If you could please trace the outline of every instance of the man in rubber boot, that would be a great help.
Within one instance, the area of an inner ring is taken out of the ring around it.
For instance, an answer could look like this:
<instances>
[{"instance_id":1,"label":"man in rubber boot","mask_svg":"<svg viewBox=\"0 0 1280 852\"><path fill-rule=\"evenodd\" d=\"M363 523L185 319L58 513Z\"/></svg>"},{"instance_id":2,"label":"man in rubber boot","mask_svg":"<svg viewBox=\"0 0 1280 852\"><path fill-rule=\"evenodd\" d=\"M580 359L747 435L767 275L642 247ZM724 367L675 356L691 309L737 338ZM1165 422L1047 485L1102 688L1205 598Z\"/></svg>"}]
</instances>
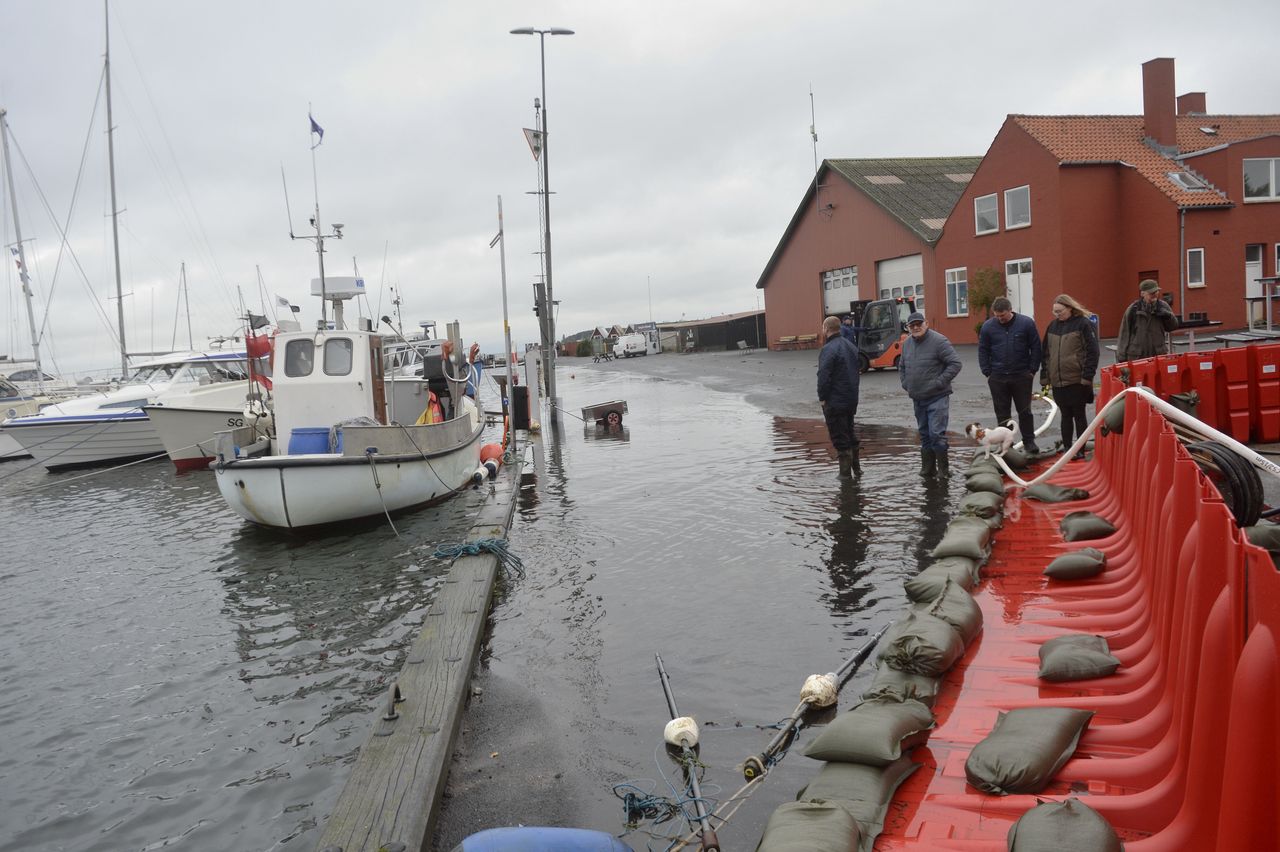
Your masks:
<instances>
[{"instance_id":1,"label":"man in rubber boot","mask_svg":"<svg viewBox=\"0 0 1280 852\"><path fill-rule=\"evenodd\" d=\"M980 370L987 379L997 424L1002 425L1010 420L1011 407L1016 410L1024 451L1032 455L1040 453L1035 438L1035 422L1031 407L1034 377L1042 362L1042 345L1038 329L1031 317L1014 312L1009 298L998 297L991 304L992 316L983 323L979 335L978 353Z\"/></svg>"},{"instance_id":2,"label":"man in rubber boot","mask_svg":"<svg viewBox=\"0 0 1280 852\"><path fill-rule=\"evenodd\" d=\"M854 417L858 406L860 377L857 347L843 336L839 318L831 316L824 320L822 331L824 343L820 353L817 375L817 393L823 412L830 440L838 455L840 478L852 478L854 451L858 442L854 432Z\"/></svg>"},{"instance_id":3,"label":"man in rubber boot","mask_svg":"<svg viewBox=\"0 0 1280 852\"><path fill-rule=\"evenodd\" d=\"M899 367L900 384L912 399L921 441L922 475L930 477L940 472L944 478L949 474L947 432L949 417L949 404L953 381L962 369L962 363L950 341L944 335L929 328L924 315L918 311L910 315L907 322L908 338L904 341Z\"/></svg>"},{"instance_id":4,"label":"man in rubber boot","mask_svg":"<svg viewBox=\"0 0 1280 852\"><path fill-rule=\"evenodd\" d=\"M1140 297L1126 309L1121 319L1116 348L1116 363L1164 354L1168 352L1167 334L1178 327L1179 322L1168 303L1162 299L1159 283L1152 279L1145 279L1139 285Z\"/></svg>"}]
</instances>

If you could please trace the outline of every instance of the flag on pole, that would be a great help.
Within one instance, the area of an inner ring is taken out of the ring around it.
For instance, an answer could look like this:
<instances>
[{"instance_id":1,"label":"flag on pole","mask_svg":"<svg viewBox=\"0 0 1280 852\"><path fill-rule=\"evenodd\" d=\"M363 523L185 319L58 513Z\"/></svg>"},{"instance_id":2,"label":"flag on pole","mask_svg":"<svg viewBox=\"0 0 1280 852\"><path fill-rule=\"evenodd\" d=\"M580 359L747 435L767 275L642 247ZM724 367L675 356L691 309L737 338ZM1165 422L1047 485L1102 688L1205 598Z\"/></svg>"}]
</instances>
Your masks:
<instances>
[{"instance_id":1,"label":"flag on pole","mask_svg":"<svg viewBox=\"0 0 1280 852\"><path fill-rule=\"evenodd\" d=\"M319 141L316 144L317 146L323 142L324 129L317 123L313 117L309 114L310 127L311 133L315 134L319 137Z\"/></svg>"},{"instance_id":2,"label":"flag on pole","mask_svg":"<svg viewBox=\"0 0 1280 852\"><path fill-rule=\"evenodd\" d=\"M287 308L291 306L289 301L283 297L277 294L276 299L278 306Z\"/></svg>"}]
</instances>

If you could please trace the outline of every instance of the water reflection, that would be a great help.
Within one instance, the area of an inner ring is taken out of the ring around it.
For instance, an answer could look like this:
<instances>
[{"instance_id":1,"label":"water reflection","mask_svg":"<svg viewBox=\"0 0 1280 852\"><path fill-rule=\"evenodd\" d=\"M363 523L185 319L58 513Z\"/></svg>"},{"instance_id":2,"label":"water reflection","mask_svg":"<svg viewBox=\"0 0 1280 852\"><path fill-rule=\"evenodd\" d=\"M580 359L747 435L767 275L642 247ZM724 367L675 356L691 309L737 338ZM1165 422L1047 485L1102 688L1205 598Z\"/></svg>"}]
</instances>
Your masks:
<instances>
[{"instance_id":1,"label":"water reflection","mask_svg":"<svg viewBox=\"0 0 1280 852\"><path fill-rule=\"evenodd\" d=\"M612 426L598 423L584 423L583 430L583 438L588 441L608 441L626 443L630 441L630 429L627 425L621 424Z\"/></svg>"}]
</instances>

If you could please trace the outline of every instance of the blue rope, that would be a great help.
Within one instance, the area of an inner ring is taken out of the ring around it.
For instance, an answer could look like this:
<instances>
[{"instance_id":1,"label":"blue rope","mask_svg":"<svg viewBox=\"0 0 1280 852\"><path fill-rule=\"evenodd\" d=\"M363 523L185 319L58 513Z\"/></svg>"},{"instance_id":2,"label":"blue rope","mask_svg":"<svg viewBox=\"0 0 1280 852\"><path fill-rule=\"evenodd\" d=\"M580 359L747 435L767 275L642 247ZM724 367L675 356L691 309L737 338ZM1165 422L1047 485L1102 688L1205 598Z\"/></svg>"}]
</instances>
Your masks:
<instances>
[{"instance_id":1,"label":"blue rope","mask_svg":"<svg viewBox=\"0 0 1280 852\"><path fill-rule=\"evenodd\" d=\"M496 555L503 566L520 578L525 577L525 569L521 560L507 549L507 539L487 538L460 544L439 545L433 554L436 558L452 560L464 555L478 555L485 551Z\"/></svg>"}]
</instances>

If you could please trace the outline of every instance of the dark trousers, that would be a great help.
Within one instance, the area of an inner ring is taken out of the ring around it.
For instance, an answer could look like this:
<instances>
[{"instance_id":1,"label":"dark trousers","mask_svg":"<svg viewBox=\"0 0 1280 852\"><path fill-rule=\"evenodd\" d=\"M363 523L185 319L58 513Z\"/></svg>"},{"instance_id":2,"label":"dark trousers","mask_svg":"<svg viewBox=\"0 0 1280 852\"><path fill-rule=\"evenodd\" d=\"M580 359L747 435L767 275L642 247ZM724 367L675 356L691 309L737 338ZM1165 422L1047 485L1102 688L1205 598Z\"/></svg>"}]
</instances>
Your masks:
<instances>
[{"instance_id":1,"label":"dark trousers","mask_svg":"<svg viewBox=\"0 0 1280 852\"><path fill-rule=\"evenodd\" d=\"M1053 399L1060 409L1061 423L1061 431L1064 450L1068 448L1077 437L1083 433L1087 426L1086 407L1092 396L1092 388L1085 385L1070 385L1053 388Z\"/></svg>"},{"instance_id":2,"label":"dark trousers","mask_svg":"<svg viewBox=\"0 0 1280 852\"><path fill-rule=\"evenodd\" d=\"M836 451L840 452L852 449L857 446L858 441L854 432L854 416L857 409L839 409L826 405L823 410L827 430L832 444Z\"/></svg>"},{"instance_id":3,"label":"dark trousers","mask_svg":"<svg viewBox=\"0 0 1280 852\"><path fill-rule=\"evenodd\" d=\"M994 410L998 422L1001 426L1010 419L1011 406L1016 410L1021 438L1025 449L1032 450L1036 448L1034 415L1031 410L1032 382L1033 374L1003 374L989 376L988 383L992 398Z\"/></svg>"}]
</instances>

